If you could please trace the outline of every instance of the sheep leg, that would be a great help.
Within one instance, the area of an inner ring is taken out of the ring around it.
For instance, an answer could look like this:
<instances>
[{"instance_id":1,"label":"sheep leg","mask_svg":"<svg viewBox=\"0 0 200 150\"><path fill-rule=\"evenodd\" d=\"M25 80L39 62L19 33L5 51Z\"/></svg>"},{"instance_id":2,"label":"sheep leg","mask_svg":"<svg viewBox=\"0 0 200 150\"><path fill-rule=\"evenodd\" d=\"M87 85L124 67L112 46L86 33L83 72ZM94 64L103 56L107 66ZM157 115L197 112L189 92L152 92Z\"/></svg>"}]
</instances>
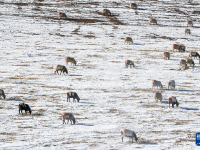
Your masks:
<instances>
[{"instance_id":1,"label":"sheep leg","mask_svg":"<svg viewBox=\"0 0 200 150\"><path fill-rule=\"evenodd\" d=\"M123 136L122 138L122 143L123 141Z\"/></svg>"},{"instance_id":2,"label":"sheep leg","mask_svg":"<svg viewBox=\"0 0 200 150\"><path fill-rule=\"evenodd\" d=\"M67 123L68 125L69 120L69 118Z\"/></svg>"}]
</instances>

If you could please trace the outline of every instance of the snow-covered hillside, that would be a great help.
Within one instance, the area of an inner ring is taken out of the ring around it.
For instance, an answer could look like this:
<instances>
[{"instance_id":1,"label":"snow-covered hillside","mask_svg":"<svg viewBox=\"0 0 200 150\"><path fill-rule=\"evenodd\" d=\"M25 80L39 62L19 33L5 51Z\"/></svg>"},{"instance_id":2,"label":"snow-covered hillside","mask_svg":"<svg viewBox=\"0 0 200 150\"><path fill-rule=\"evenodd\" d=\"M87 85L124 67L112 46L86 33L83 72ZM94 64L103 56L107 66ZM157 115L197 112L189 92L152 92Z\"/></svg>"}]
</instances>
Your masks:
<instances>
[{"instance_id":1,"label":"snow-covered hillside","mask_svg":"<svg viewBox=\"0 0 200 150\"><path fill-rule=\"evenodd\" d=\"M144 150L157 149L198 149L195 143L195 134L199 132L200 124L200 104L199 99L200 91L199 76L200 70L199 60L195 59L195 67L191 67L187 70L180 70L179 60L188 56L190 51L199 51L200 44L200 2L193 0L191 4L184 0L136 0L132 1L118 0L85 0L81 1L63 0L1 0L0 6L0 88L4 90L6 95L6 100L0 99L0 149L99 149L140 149ZM133 129L139 138L138 143L130 143L128 137L121 141L120 132L121 128ZM72 112L77 120L76 125L62 124L61 112ZM19 115L18 104L23 101L32 108L32 115ZM79 103L67 102L67 91L75 91L81 99ZM66 65L69 75L62 75L54 74L56 64ZM178 108L169 108L168 101L168 96L176 96L180 104ZM172 52L173 43L183 43L186 47L186 52ZM77 66L67 65L63 59L67 56L74 57L77 61ZM152 94L156 91L162 92L164 102L155 102ZM188 27L191 31L191 35L185 35L186 20L193 20L195 27ZM162 82L164 89L152 89L151 80L157 80ZM176 80L176 90L168 90L167 84L169 80ZM126 59L134 60L136 68L125 68ZM58 20L57 12L66 12L67 20ZM131 2L138 4L138 15L135 14L135 10L128 8ZM104 16L101 12L104 7L111 11L112 16ZM163 51L170 52L171 56L170 60L163 60ZM124 37L132 37L134 44L124 44ZM150 17L157 19L158 25L150 25L148 21Z\"/></svg>"}]
</instances>

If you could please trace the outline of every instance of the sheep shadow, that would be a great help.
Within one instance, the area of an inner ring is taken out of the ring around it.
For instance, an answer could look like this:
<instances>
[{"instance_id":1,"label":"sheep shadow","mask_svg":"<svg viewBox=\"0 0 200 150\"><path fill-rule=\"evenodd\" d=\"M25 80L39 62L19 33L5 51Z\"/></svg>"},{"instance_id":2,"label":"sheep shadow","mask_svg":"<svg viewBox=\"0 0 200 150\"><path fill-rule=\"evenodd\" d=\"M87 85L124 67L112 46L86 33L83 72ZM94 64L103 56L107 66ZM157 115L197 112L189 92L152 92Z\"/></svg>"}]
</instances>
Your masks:
<instances>
[{"instance_id":1,"label":"sheep shadow","mask_svg":"<svg viewBox=\"0 0 200 150\"><path fill-rule=\"evenodd\" d=\"M84 76L82 75L70 74L70 75L67 76Z\"/></svg>"},{"instance_id":2,"label":"sheep shadow","mask_svg":"<svg viewBox=\"0 0 200 150\"><path fill-rule=\"evenodd\" d=\"M137 10L145 10L147 9L141 8L137 8Z\"/></svg>"},{"instance_id":3,"label":"sheep shadow","mask_svg":"<svg viewBox=\"0 0 200 150\"><path fill-rule=\"evenodd\" d=\"M143 145L158 145L158 143L148 142L150 143L145 142L141 142L136 144Z\"/></svg>"},{"instance_id":4,"label":"sheep shadow","mask_svg":"<svg viewBox=\"0 0 200 150\"><path fill-rule=\"evenodd\" d=\"M87 102L80 102L78 103L85 104L95 104L97 103Z\"/></svg>"},{"instance_id":5,"label":"sheep shadow","mask_svg":"<svg viewBox=\"0 0 200 150\"><path fill-rule=\"evenodd\" d=\"M184 107L180 107L180 109L189 110L200 110L198 108L194 108Z\"/></svg>"},{"instance_id":6,"label":"sheep shadow","mask_svg":"<svg viewBox=\"0 0 200 150\"><path fill-rule=\"evenodd\" d=\"M89 126L95 126L92 124L80 123L76 124L76 125Z\"/></svg>"},{"instance_id":7,"label":"sheep shadow","mask_svg":"<svg viewBox=\"0 0 200 150\"><path fill-rule=\"evenodd\" d=\"M134 44L128 44L131 45L137 45L144 46L146 44L140 44L136 43Z\"/></svg>"},{"instance_id":8,"label":"sheep shadow","mask_svg":"<svg viewBox=\"0 0 200 150\"><path fill-rule=\"evenodd\" d=\"M168 101L162 101L162 104L168 104Z\"/></svg>"},{"instance_id":9,"label":"sheep shadow","mask_svg":"<svg viewBox=\"0 0 200 150\"><path fill-rule=\"evenodd\" d=\"M169 25L160 24L156 24L163 27L167 27Z\"/></svg>"},{"instance_id":10,"label":"sheep shadow","mask_svg":"<svg viewBox=\"0 0 200 150\"><path fill-rule=\"evenodd\" d=\"M8 99L5 101L22 101L20 102L25 101L20 99L15 98L17 99L14 98L12 99Z\"/></svg>"},{"instance_id":11,"label":"sheep shadow","mask_svg":"<svg viewBox=\"0 0 200 150\"><path fill-rule=\"evenodd\" d=\"M116 17L114 16L119 16L119 14L111 14L111 16Z\"/></svg>"},{"instance_id":12,"label":"sheep shadow","mask_svg":"<svg viewBox=\"0 0 200 150\"><path fill-rule=\"evenodd\" d=\"M178 90L176 91L188 92L196 92L193 90Z\"/></svg>"},{"instance_id":13,"label":"sheep shadow","mask_svg":"<svg viewBox=\"0 0 200 150\"><path fill-rule=\"evenodd\" d=\"M196 37L200 37L200 36L196 35L192 35Z\"/></svg>"}]
</instances>

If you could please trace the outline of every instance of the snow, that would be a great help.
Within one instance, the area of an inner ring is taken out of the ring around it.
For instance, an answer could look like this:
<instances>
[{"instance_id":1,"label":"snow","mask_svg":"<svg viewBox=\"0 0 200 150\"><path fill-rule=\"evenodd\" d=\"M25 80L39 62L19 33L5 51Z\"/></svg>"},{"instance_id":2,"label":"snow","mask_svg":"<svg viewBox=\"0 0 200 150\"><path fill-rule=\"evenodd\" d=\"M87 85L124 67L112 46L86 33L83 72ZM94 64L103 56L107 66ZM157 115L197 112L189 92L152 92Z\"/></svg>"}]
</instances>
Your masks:
<instances>
[{"instance_id":1,"label":"snow","mask_svg":"<svg viewBox=\"0 0 200 150\"><path fill-rule=\"evenodd\" d=\"M135 11L129 8L130 1L112 0L114 1L90 0L79 1L25 0L18 1L10 0L2 0L0 4L0 17L0 63L0 84L6 95L6 100L0 99L0 149L103 149L141 149L145 150L156 149L198 149L195 143L195 135L199 130L200 126L199 113L200 106L199 99L199 61L195 59L195 67L191 67L187 70L180 70L179 60L188 56L191 50L199 52L200 28L198 24L200 18L198 14L193 14L192 11L200 11L199 2L194 0L190 3L185 0L152 0L134 1L138 6L138 15L135 15ZM137 143L131 143L128 138L124 138L124 142L121 141L120 131L123 127L134 131L139 139ZM62 124L61 116L62 112L72 112L78 122L74 125L68 124ZM24 101L32 108L32 115L21 115L18 111L18 104ZM67 102L67 91L75 91L81 99L79 103ZM66 65L69 75L63 75L54 74L56 64ZM172 52L173 43L183 43L186 47L186 52ZM176 96L180 107L170 108L167 101L169 96ZM192 35L185 35L186 21L191 18L194 22L194 27L189 27ZM158 80L163 84L164 90L152 89L151 80ZM164 97L163 102L155 102L152 94L156 91L160 91ZM77 66L67 65L64 60L66 56L74 57L77 62ZM176 90L167 90L167 84L169 80L176 80ZM125 68L125 60L133 60L136 68ZM58 20L57 12L65 12L68 18L67 20ZM101 12L103 8L109 9L114 16L103 16ZM150 17L157 18L158 25L150 25L148 21ZM131 37L134 44L129 45L124 43L124 37ZM170 60L163 60L164 51L170 52Z\"/></svg>"}]
</instances>

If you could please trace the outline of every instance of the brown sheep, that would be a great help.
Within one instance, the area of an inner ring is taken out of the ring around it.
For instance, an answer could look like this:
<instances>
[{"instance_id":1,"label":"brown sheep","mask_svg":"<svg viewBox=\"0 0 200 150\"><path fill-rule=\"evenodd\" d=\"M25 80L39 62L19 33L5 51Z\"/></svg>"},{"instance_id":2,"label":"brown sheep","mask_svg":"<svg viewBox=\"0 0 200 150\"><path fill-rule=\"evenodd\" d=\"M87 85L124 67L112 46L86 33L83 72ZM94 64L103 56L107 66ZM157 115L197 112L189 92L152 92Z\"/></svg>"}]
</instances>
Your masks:
<instances>
[{"instance_id":1,"label":"brown sheep","mask_svg":"<svg viewBox=\"0 0 200 150\"><path fill-rule=\"evenodd\" d=\"M58 14L58 18L61 19L66 19L67 17L65 13L59 12Z\"/></svg>"},{"instance_id":2,"label":"brown sheep","mask_svg":"<svg viewBox=\"0 0 200 150\"><path fill-rule=\"evenodd\" d=\"M170 53L168 52L164 52L163 55L164 59L168 59L169 61L170 57Z\"/></svg>"},{"instance_id":3,"label":"brown sheep","mask_svg":"<svg viewBox=\"0 0 200 150\"><path fill-rule=\"evenodd\" d=\"M157 26L157 20L152 18L150 18L149 21L150 24L156 24Z\"/></svg>"},{"instance_id":4,"label":"brown sheep","mask_svg":"<svg viewBox=\"0 0 200 150\"><path fill-rule=\"evenodd\" d=\"M131 9L135 9L136 11L137 8L137 4L133 3L130 3L130 7Z\"/></svg>"},{"instance_id":5,"label":"brown sheep","mask_svg":"<svg viewBox=\"0 0 200 150\"><path fill-rule=\"evenodd\" d=\"M70 63L76 66L76 62L77 63L75 59L72 57L65 57L65 61L68 65L68 62L72 62Z\"/></svg>"},{"instance_id":6,"label":"brown sheep","mask_svg":"<svg viewBox=\"0 0 200 150\"><path fill-rule=\"evenodd\" d=\"M128 44L132 43L133 45L133 41L131 37L125 37L125 43L129 43Z\"/></svg>"},{"instance_id":7,"label":"brown sheep","mask_svg":"<svg viewBox=\"0 0 200 150\"><path fill-rule=\"evenodd\" d=\"M190 29L185 29L185 36L187 34L191 34L191 33Z\"/></svg>"},{"instance_id":8,"label":"brown sheep","mask_svg":"<svg viewBox=\"0 0 200 150\"><path fill-rule=\"evenodd\" d=\"M187 28L189 26L193 27L193 22L191 20L187 20Z\"/></svg>"},{"instance_id":9,"label":"brown sheep","mask_svg":"<svg viewBox=\"0 0 200 150\"><path fill-rule=\"evenodd\" d=\"M180 52L181 51L185 52L185 46L182 44L173 44L172 46L173 52L175 48L176 49Z\"/></svg>"},{"instance_id":10,"label":"brown sheep","mask_svg":"<svg viewBox=\"0 0 200 150\"><path fill-rule=\"evenodd\" d=\"M102 11L103 15L111 16L111 14L110 10L106 9L103 9Z\"/></svg>"},{"instance_id":11,"label":"brown sheep","mask_svg":"<svg viewBox=\"0 0 200 150\"><path fill-rule=\"evenodd\" d=\"M68 71L66 67L62 65L57 64L55 68L55 70L54 74L57 72L59 75L58 71L60 71L60 76L63 71L63 75L64 73L68 74Z\"/></svg>"},{"instance_id":12,"label":"brown sheep","mask_svg":"<svg viewBox=\"0 0 200 150\"><path fill-rule=\"evenodd\" d=\"M129 68L134 67L135 67L134 62L130 60L126 60L125 62L125 66L128 68L129 65L131 67Z\"/></svg>"}]
</instances>

